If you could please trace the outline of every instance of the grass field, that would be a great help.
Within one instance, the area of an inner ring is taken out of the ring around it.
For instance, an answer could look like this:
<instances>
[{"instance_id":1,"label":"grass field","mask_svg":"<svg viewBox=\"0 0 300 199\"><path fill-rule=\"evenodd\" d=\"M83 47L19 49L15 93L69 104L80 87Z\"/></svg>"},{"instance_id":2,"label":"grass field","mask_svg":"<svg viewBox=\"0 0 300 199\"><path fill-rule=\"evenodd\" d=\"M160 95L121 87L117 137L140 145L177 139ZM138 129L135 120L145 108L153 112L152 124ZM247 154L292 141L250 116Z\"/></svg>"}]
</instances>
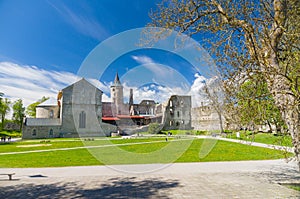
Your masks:
<instances>
[{"instance_id":1,"label":"grass field","mask_svg":"<svg viewBox=\"0 0 300 199\"><path fill-rule=\"evenodd\" d=\"M164 137L157 137L155 138L123 139L97 139L83 142L79 139L65 139L37 140L31 140L5 144L0 144L0 167L22 168L27 167L52 167L75 166L92 165L115 164L129 164L152 163L192 162L225 161L250 160L260 160L285 158L283 152L274 150L228 142L205 139L169 139L167 143ZM16 154L3 154L9 152L19 152Z\"/></svg>"},{"instance_id":2,"label":"grass field","mask_svg":"<svg viewBox=\"0 0 300 199\"><path fill-rule=\"evenodd\" d=\"M261 143L278 145L283 146L292 146L292 141L291 136L287 135L283 136L276 136L272 134L268 133L262 133L252 134L252 135L246 132L241 131L240 134L240 139L250 141L257 142ZM234 133L231 135L227 135L227 138L230 138L237 139L236 134Z\"/></svg>"}]
</instances>

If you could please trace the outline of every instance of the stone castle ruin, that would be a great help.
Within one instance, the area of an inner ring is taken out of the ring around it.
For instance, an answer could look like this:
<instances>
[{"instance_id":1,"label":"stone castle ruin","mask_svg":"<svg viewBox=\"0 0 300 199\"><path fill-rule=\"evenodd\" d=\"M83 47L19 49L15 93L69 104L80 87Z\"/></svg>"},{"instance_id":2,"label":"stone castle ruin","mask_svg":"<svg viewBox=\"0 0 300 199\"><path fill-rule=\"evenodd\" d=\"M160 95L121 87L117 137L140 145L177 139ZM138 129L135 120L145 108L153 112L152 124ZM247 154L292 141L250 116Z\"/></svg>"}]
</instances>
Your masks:
<instances>
[{"instance_id":1,"label":"stone castle ruin","mask_svg":"<svg viewBox=\"0 0 300 199\"><path fill-rule=\"evenodd\" d=\"M147 131L149 124L158 122L163 130L178 129L192 129L191 106L191 96L186 96L172 95L165 104L161 104L157 103L153 100L146 99L137 104L133 103L133 89L130 90L128 103L124 103L123 88L117 73L111 88L111 102L102 102L102 96L103 92L84 78L61 90L58 94L56 99L51 98L36 107L36 118L25 118L23 128L23 139L42 138L67 137L82 137L109 136L113 133L122 134L131 134L144 131Z\"/></svg>"}]
</instances>

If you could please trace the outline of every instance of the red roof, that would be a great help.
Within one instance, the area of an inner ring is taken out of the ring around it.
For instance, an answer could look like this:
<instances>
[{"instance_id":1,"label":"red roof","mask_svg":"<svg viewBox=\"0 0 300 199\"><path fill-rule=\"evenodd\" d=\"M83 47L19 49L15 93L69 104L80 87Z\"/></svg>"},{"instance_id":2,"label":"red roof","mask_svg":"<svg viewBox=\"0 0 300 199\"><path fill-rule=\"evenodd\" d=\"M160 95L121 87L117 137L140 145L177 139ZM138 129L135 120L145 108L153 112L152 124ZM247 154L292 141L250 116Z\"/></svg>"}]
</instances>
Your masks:
<instances>
[{"instance_id":1,"label":"red roof","mask_svg":"<svg viewBox=\"0 0 300 199\"><path fill-rule=\"evenodd\" d=\"M121 120L119 118L115 117L102 117L102 120L108 121L112 121Z\"/></svg>"},{"instance_id":2,"label":"red roof","mask_svg":"<svg viewBox=\"0 0 300 199\"><path fill-rule=\"evenodd\" d=\"M136 115L129 116L131 115L117 115L118 118L123 119L143 119L146 117L142 116Z\"/></svg>"}]
</instances>

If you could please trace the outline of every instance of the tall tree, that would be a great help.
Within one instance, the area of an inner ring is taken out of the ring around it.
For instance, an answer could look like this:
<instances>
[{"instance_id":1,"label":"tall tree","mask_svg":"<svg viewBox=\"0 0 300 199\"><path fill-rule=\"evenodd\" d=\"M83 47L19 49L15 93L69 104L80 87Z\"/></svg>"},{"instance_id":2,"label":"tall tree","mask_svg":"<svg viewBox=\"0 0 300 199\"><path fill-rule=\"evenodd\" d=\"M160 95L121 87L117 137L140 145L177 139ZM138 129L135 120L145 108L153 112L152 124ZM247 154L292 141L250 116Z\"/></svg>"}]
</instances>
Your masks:
<instances>
[{"instance_id":1,"label":"tall tree","mask_svg":"<svg viewBox=\"0 0 300 199\"><path fill-rule=\"evenodd\" d=\"M9 99L7 98L3 98L5 99L2 99L0 103L1 103L0 106L1 122L2 122L1 124L1 128L3 131L5 124L5 119L6 115L10 110L10 103L11 103Z\"/></svg>"},{"instance_id":2,"label":"tall tree","mask_svg":"<svg viewBox=\"0 0 300 199\"><path fill-rule=\"evenodd\" d=\"M21 132L23 123L23 119L25 116L25 107L23 107L23 103L21 99L20 99L16 101L15 101L12 107L13 109L13 118L12 118L16 123L20 125L20 129L19 129Z\"/></svg>"},{"instance_id":3,"label":"tall tree","mask_svg":"<svg viewBox=\"0 0 300 199\"><path fill-rule=\"evenodd\" d=\"M148 26L164 27L191 35L201 33L205 34L207 37L203 39L208 49L215 57L224 78L228 80L230 86L241 83L236 79L244 75L244 79L251 79L254 74L262 75L273 98L275 104L278 108L292 138L295 155L300 169L300 99L299 82L300 66L299 62L300 48L300 0L235 0L231 1L223 0L165 0L158 6L158 10L152 13L152 22ZM157 35L153 37L157 39Z\"/></svg>"},{"instance_id":4,"label":"tall tree","mask_svg":"<svg viewBox=\"0 0 300 199\"><path fill-rule=\"evenodd\" d=\"M224 133L224 126L223 128L224 118L223 110L224 108L224 94L222 85L222 81L218 78L216 77L209 82L205 82L203 89L206 96L205 96L208 100L209 105L214 109L218 116L219 124L220 129L221 133Z\"/></svg>"},{"instance_id":5,"label":"tall tree","mask_svg":"<svg viewBox=\"0 0 300 199\"><path fill-rule=\"evenodd\" d=\"M235 114L239 114L238 115L240 119L239 122L244 126L250 127L254 127L260 125L268 125L271 131L274 130L284 130L280 128L285 126L279 111L275 105L274 100L267 88L267 84L264 81L262 77L256 76L251 79L244 82L239 88L236 92L235 96L237 99L237 103L236 107L237 111ZM275 129L271 129L274 124L276 127Z\"/></svg>"},{"instance_id":6,"label":"tall tree","mask_svg":"<svg viewBox=\"0 0 300 199\"><path fill-rule=\"evenodd\" d=\"M33 103L29 105L28 106L26 110L26 114L31 117L35 118L36 116L36 107L40 104L44 102L50 98L48 97L43 96L43 97L36 102Z\"/></svg>"}]
</instances>

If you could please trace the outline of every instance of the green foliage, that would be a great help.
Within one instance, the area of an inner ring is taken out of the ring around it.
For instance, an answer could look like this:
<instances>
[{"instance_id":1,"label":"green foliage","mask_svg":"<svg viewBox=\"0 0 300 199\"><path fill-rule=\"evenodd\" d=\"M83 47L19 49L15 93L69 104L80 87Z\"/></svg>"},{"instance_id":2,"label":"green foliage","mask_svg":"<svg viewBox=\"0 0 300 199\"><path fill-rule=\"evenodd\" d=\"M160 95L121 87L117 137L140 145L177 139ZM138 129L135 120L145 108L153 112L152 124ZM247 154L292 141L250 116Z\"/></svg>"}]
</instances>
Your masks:
<instances>
[{"instance_id":1,"label":"green foliage","mask_svg":"<svg viewBox=\"0 0 300 199\"><path fill-rule=\"evenodd\" d=\"M277 128L273 130L281 129L285 125L281 117L279 110L275 105L274 100L269 91L267 87L267 83L263 79L263 77L257 76L253 76L252 79L245 82L241 85L236 97L238 102L237 107L238 113L240 120L241 125L249 127L255 125L269 125L269 128L273 123Z\"/></svg>"},{"instance_id":2,"label":"green foliage","mask_svg":"<svg viewBox=\"0 0 300 199\"><path fill-rule=\"evenodd\" d=\"M205 135L209 132L206 131L203 131L197 130L195 134L196 135Z\"/></svg>"},{"instance_id":3,"label":"green foliage","mask_svg":"<svg viewBox=\"0 0 300 199\"><path fill-rule=\"evenodd\" d=\"M36 107L40 104L44 102L50 98L48 97L43 96L43 97L36 102L33 103L29 105L28 106L26 110L26 114L31 117L35 118L36 116Z\"/></svg>"},{"instance_id":4,"label":"green foliage","mask_svg":"<svg viewBox=\"0 0 300 199\"><path fill-rule=\"evenodd\" d=\"M160 130L160 125L157 123L153 123L149 124L148 132L151 134L155 134L159 133L161 129Z\"/></svg>"},{"instance_id":5,"label":"green foliage","mask_svg":"<svg viewBox=\"0 0 300 199\"><path fill-rule=\"evenodd\" d=\"M5 130L7 131L2 131L0 132L0 136L5 136L9 137L10 136L14 138L21 137L22 136L21 132L17 131L9 131Z\"/></svg>"},{"instance_id":6,"label":"green foliage","mask_svg":"<svg viewBox=\"0 0 300 199\"><path fill-rule=\"evenodd\" d=\"M291 189L293 189L299 191L300 191L300 184L291 184L287 185L284 185Z\"/></svg>"},{"instance_id":7,"label":"green foliage","mask_svg":"<svg viewBox=\"0 0 300 199\"><path fill-rule=\"evenodd\" d=\"M300 114L299 110L300 98L300 66L299 57L300 36L299 31L300 27L299 0L283 1L279 0L261 1L231 1L191 0L187 1L173 0L164 0L150 15L152 21L147 26L152 27L165 27L166 31L148 31L148 40L146 44L157 42L171 34L173 30L190 35L199 34L203 47L209 50L218 68L218 73L222 75L229 104L229 114L228 118L237 124L241 123L253 128L258 124L266 122L271 127L273 123L278 127L286 127L293 138L294 150L300 171L300 138L299 134ZM256 81L244 84L240 96L241 101L236 99L236 89L247 80L252 81L253 75ZM268 87L269 94L264 88ZM282 118L278 117L279 110Z\"/></svg>"},{"instance_id":8,"label":"green foliage","mask_svg":"<svg viewBox=\"0 0 300 199\"><path fill-rule=\"evenodd\" d=\"M9 99L7 98L0 98L0 107L1 123L1 128L3 131L5 124L5 118L6 114L10 111L10 105L11 103Z\"/></svg>"},{"instance_id":9,"label":"green foliage","mask_svg":"<svg viewBox=\"0 0 300 199\"><path fill-rule=\"evenodd\" d=\"M232 134L234 132L231 130L224 130L224 133L227 134Z\"/></svg>"},{"instance_id":10,"label":"green foliage","mask_svg":"<svg viewBox=\"0 0 300 199\"><path fill-rule=\"evenodd\" d=\"M14 122L18 123L20 126L20 130L21 132L23 121L24 116L25 118L25 107L23 107L23 103L21 99L20 99L16 101L15 101L13 105L13 118Z\"/></svg>"}]
</instances>

